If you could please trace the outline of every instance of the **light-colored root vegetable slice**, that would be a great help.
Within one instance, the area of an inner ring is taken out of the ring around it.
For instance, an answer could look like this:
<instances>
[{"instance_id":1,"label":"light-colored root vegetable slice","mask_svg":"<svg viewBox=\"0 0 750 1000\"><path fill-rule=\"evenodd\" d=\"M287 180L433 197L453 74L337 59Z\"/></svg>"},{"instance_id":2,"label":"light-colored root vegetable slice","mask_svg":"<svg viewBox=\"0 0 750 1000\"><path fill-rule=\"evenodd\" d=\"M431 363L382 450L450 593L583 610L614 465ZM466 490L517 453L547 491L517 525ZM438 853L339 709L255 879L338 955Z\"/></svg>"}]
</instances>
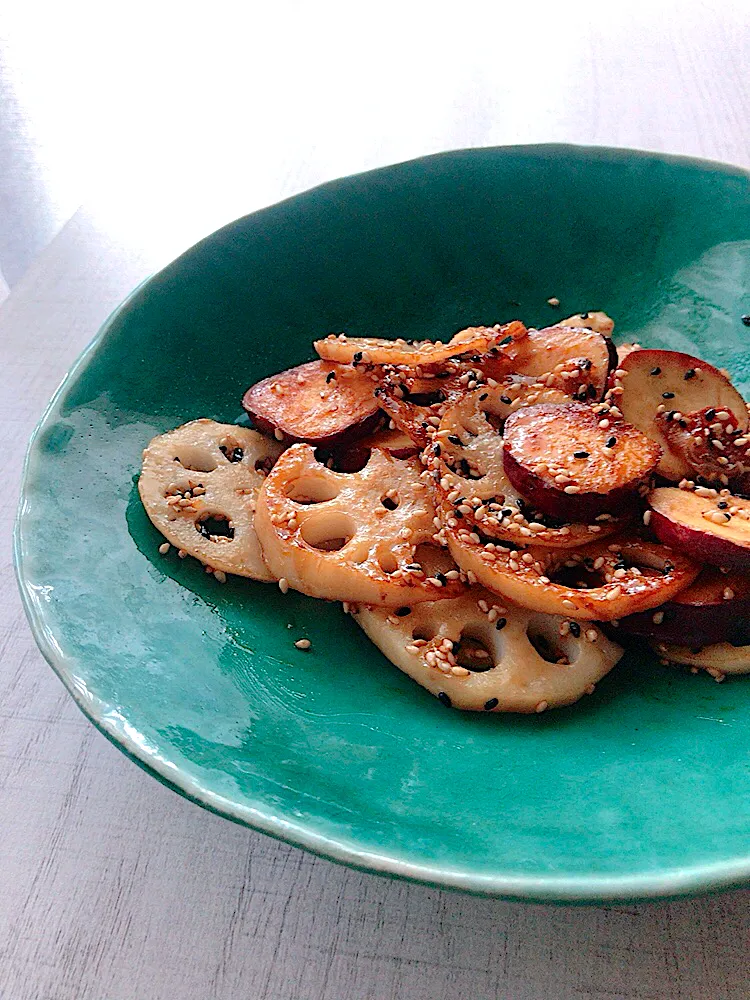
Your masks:
<instances>
[{"instance_id":1,"label":"light-colored root vegetable slice","mask_svg":"<svg viewBox=\"0 0 750 1000\"><path fill-rule=\"evenodd\" d=\"M382 605L401 605L456 596L462 589L456 568L446 551L434 542L436 511L429 486L420 479L421 467L417 459L399 460L380 450L374 450L365 468L353 474L336 473L317 461L311 446L298 444L288 450L265 481L258 500L256 525L268 566L293 589L323 599Z\"/></svg>"},{"instance_id":2,"label":"light-colored root vegetable slice","mask_svg":"<svg viewBox=\"0 0 750 1000\"><path fill-rule=\"evenodd\" d=\"M750 673L750 646L734 646L727 643L708 645L700 649L658 642L652 645L658 656L672 663L690 666L707 672L720 681L727 675L740 675Z\"/></svg>"},{"instance_id":3,"label":"light-colored root vegetable slice","mask_svg":"<svg viewBox=\"0 0 750 1000\"><path fill-rule=\"evenodd\" d=\"M614 329L614 322L604 311L588 311L573 315L561 321L560 325L572 327L589 329L610 337Z\"/></svg>"},{"instance_id":4,"label":"light-colored root vegetable slice","mask_svg":"<svg viewBox=\"0 0 750 1000\"><path fill-rule=\"evenodd\" d=\"M564 388L571 397L584 401L601 400L607 387L609 374L616 366L616 350L611 340L602 334L588 329L571 327L567 325L558 325L538 330L529 330L527 337L518 344L518 358L515 368L517 374L534 377L549 384L558 375L557 387ZM566 380L563 385L559 380L562 373Z\"/></svg>"},{"instance_id":5,"label":"light-colored root vegetable slice","mask_svg":"<svg viewBox=\"0 0 750 1000\"><path fill-rule=\"evenodd\" d=\"M658 445L636 428L625 422L602 421L590 405L578 401L561 404L542 404L521 409L511 416L505 424L503 454L506 474L513 484L532 506L558 518L590 520L603 513L617 514L633 508L638 502L640 493L648 489L652 472L657 466L661 452Z\"/></svg>"},{"instance_id":6,"label":"light-colored root vegetable slice","mask_svg":"<svg viewBox=\"0 0 750 1000\"><path fill-rule=\"evenodd\" d=\"M412 366L446 360L467 353L481 355L508 338L512 340L519 340L526 336L527 331L522 323L515 321L503 326L468 328L455 334L447 344L429 341L410 343L402 339L394 340L375 338L348 338L344 334L334 335L314 342L314 347L321 359L342 364L387 364Z\"/></svg>"},{"instance_id":7,"label":"light-colored root vegetable slice","mask_svg":"<svg viewBox=\"0 0 750 1000\"><path fill-rule=\"evenodd\" d=\"M425 451L429 467L437 473L442 497L441 516L448 525L458 526L459 521L469 529L473 523L485 534L521 544L532 543L545 546L567 548L576 547L619 530L624 522L607 514L594 524L568 523L551 519L535 511L510 483L503 467L503 439L497 428L513 408L505 384L493 389L477 389L444 413L434 444ZM544 389L544 393L555 391Z\"/></svg>"},{"instance_id":8,"label":"light-colored root vegetable slice","mask_svg":"<svg viewBox=\"0 0 750 1000\"><path fill-rule=\"evenodd\" d=\"M473 711L531 713L571 704L585 694L592 694L595 684L613 668L622 655L622 649L588 623L583 627L566 617L553 616L499 603L494 595L478 586L457 599L400 608L397 615L382 608L359 608L353 618L388 659L447 706Z\"/></svg>"},{"instance_id":9,"label":"light-colored root vegetable slice","mask_svg":"<svg viewBox=\"0 0 750 1000\"><path fill-rule=\"evenodd\" d=\"M254 516L258 492L268 472L283 450L283 445L252 430L200 418L153 439L143 453L143 464L138 486L142 502L151 521L171 544L216 570L264 581L276 579L265 564L254 525Z\"/></svg>"},{"instance_id":10,"label":"light-colored root vegetable slice","mask_svg":"<svg viewBox=\"0 0 750 1000\"><path fill-rule=\"evenodd\" d=\"M483 542L477 535L462 528L445 528L444 533L452 556L469 576L470 582L478 582L492 591L526 607L551 614L560 614L586 620L609 621L663 604L694 580L700 569L699 565L659 544L643 540L635 534L626 534L567 552L534 546L524 550L510 550L499 544Z\"/></svg>"},{"instance_id":11,"label":"light-colored root vegetable slice","mask_svg":"<svg viewBox=\"0 0 750 1000\"><path fill-rule=\"evenodd\" d=\"M674 482L690 476L691 470L684 458L672 451L663 432L662 414L671 413L677 421L684 413L694 413L707 407L733 414L734 426L745 432L748 427L748 414L745 402L726 376L714 367L698 358L678 352L648 349L630 353L623 361L618 373L621 384L610 389L610 395L617 394L617 405L623 417L661 446L663 452L657 472Z\"/></svg>"}]
</instances>

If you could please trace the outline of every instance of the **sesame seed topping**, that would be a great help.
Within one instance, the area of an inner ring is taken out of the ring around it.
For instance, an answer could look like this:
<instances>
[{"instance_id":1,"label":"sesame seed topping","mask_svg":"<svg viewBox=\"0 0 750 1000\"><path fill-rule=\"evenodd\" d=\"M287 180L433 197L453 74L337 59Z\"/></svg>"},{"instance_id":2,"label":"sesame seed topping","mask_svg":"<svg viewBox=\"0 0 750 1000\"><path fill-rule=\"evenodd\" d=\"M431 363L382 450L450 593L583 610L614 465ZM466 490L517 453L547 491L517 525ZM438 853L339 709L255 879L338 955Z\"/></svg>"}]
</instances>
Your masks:
<instances>
[{"instance_id":1,"label":"sesame seed topping","mask_svg":"<svg viewBox=\"0 0 750 1000\"><path fill-rule=\"evenodd\" d=\"M650 375L655 376L656 376L660 375L662 370L661 368L657 366L650 371Z\"/></svg>"},{"instance_id":2,"label":"sesame seed topping","mask_svg":"<svg viewBox=\"0 0 750 1000\"><path fill-rule=\"evenodd\" d=\"M278 586L282 594L286 594L289 589L289 585L287 579L282 577L278 582Z\"/></svg>"},{"instance_id":3,"label":"sesame seed topping","mask_svg":"<svg viewBox=\"0 0 750 1000\"><path fill-rule=\"evenodd\" d=\"M654 624L659 625L664 621L664 612L660 611L652 615L652 620Z\"/></svg>"},{"instance_id":4,"label":"sesame seed topping","mask_svg":"<svg viewBox=\"0 0 750 1000\"><path fill-rule=\"evenodd\" d=\"M594 642L598 641L599 634L595 628L591 628L586 631L586 637L590 642Z\"/></svg>"},{"instance_id":5,"label":"sesame seed topping","mask_svg":"<svg viewBox=\"0 0 750 1000\"><path fill-rule=\"evenodd\" d=\"M577 459L584 459L589 457L589 452L585 451L576 451L573 457Z\"/></svg>"},{"instance_id":6,"label":"sesame seed topping","mask_svg":"<svg viewBox=\"0 0 750 1000\"><path fill-rule=\"evenodd\" d=\"M276 440L280 441L280 442L284 440L284 435L282 431L278 428L277 427L274 431L274 436Z\"/></svg>"},{"instance_id":7,"label":"sesame seed topping","mask_svg":"<svg viewBox=\"0 0 750 1000\"><path fill-rule=\"evenodd\" d=\"M437 696L438 700L446 707L452 707L452 702L448 694L444 692L439 692Z\"/></svg>"},{"instance_id":8,"label":"sesame seed topping","mask_svg":"<svg viewBox=\"0 0 750 1000\"><path fill-rule=\"evenodd\" d=\"M171 547L168 542L164 542L159 546L158 550L161 555L166 555L169 551Z\"/></svg>"},{"instance_id":9,"label":"sesame seed topping","mask_svg":"<svg viewBox=\"0 0 750 1000\"><path fill-rule=\"evenodd\" d=\"M689 368L685 373L683 377L686 381L691 379L695 377L697 373L694 368Z\"/></svg>"},{"instance_id":10,"label":"sesame seed topping","mask_svg":"<svg viewBox=\"0 0 750 1000\"><path fill-rule=\"evenodd\" d=\"M540 701L535 708L536 713L541 713L545 711L548 707L548 701Z\"/></svg>"},{"instance_id":11,"label":"sesame seed topping","mask_svg":"<svg viewBox=\"0 0 750 1000\"><path fill-rule=\"evenodd\" d=\"M297 639L294 644L297 649L304 650L309 650L311 647L311 641L305 638Z\"/></svg>"}]
</instances>

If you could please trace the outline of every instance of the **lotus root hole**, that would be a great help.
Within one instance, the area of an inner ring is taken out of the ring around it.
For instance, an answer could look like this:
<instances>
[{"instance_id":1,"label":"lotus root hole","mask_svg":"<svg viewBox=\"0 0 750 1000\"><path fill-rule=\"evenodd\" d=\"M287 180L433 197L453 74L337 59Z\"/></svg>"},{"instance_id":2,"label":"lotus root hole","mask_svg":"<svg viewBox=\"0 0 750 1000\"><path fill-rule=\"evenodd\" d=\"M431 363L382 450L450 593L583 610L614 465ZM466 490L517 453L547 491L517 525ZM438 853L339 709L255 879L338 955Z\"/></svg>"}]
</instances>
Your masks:
<instances>
[{"instance_id":1,"label":"lotus root hole","mask_svg":"<svg viewBox=\"0 0 750 1000\"><path fill-rule=\"evenodd\" d=\"M418 625L412 631L412 640L421 640L427 642L431 641L436 636L436 630L426 625Z\"/></svg>"},{"instance_id":2,"label":"lotus root hole","mask_svg":"<svg viewBox=\"0 0 750 1000\"><path fill-rule=\"evenodd\" d=\"M215 455L205 447L200 446L182 445L175 456L174 460L187 470L206 473L214 471L218 466L219 462Z\"/></svg>"},{"instance_id":3,"label":"lotus root hole","mask_svg":"<svg viewBox=\"0 0 750 1000\"><path fill-rule=\"evenodd\" d=\"M345 513L333 511L321 511L313 514L304 521L300 529L300 533L304 541L311 547L322 551L331 552L339 551L352 539L356 531L356 524L353 518Z\"/></svg>"},{"instance_id":4,"label":"lotus root hole","mask_svg":"<svg viewBox=\"0 0 750 1000\"><path fill-rule=\"evenodd\" d=\"M585 590L602 587L606 585L605 577L601 572L589 569L581 563L571 566L563 565L553 570L548 571L547 575L553 583L574 590Z\"/></svg>"},{"instance_id":5,"label":"lotus root hole","mask_svg":"<svg viewBox=\"0 0 750 1000\"><path fill-rule=\"evenodd\" d=\"M195 522L196 530L204 537L214 542L226 540L232 540L234 537L234 529L231 522L225 515L218 513L204 515Z\"/></svg>"},{"instance_id":6,"label":"lotus root hole","mask_svg":"<svg viewBox=\"0 0 750 1000\"><path fill-rule=\"evenodd\" d=\"M493 655L491 650L479 635L473 633L467 629L463 629L458 645L454 647L453 651L457 664L473 672L486 672L494 667Z\"/></svg>"},{"instance_id":7,"label":"lotus root hole","mask_svg":"<svg viewBox=\"0 0 750 1000\"><path fill-rule=\"evenodd\" d=\"M339 490L338 486L335 482L319 476L302 476L291 483L286 492L287 497L296 503L303 505L312 505L329 501L338 496Z\"/></svg>"},{"instance_id":8,"label":"lotus root hole","mask_svg":"<svg viewBox=\"0 0 750 1000\"><path fill-rule=\"evenodd\" d=\"M561 645L558 635L550 630L541 629L538 625L530 624L527 630L527 638L535 650L548 663L558 663L562 660L568 662L566 654Z\"/></svg>"},{"instance_id":9,"label":"lotus root hole","mask_svg":"<svg viewBox=\"0 0 750 1000\"><path fill-rule=\"evenodd\" d=\"M222 453L230 463L238 463L242 461L244 457L244 450L237 442L227 437L220 445L219 448Z\"/></svg>"}]
</instances>

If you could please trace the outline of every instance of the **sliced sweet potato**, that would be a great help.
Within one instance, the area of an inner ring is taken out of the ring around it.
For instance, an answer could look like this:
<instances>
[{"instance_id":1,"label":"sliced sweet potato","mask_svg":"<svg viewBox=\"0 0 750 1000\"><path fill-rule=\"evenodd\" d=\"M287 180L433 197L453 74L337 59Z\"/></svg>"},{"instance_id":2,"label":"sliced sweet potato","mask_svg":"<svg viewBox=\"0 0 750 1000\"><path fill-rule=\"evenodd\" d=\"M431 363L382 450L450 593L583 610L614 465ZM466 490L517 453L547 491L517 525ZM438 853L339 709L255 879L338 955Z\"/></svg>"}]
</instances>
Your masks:
<instances>
[{"instance_id":1,"label":"sliced sweet potato","mask_svg":"<svg viewBox=\"0 0 750 1000\"><path fill-rule=\"evenodd\" d=\"M337 335L331 334L327 338L314 342L314 348L323 360L349 364L385 364L413 366L443 361L464 354L481 355L508 339L514 341L524 338L527 332L525 326L516 320L503 326L499 324L492 327L471 327L458 332L445 344L439 341L423 341L411 343L403 339L392 340L377 338L349 338L343 334Z\"/></svg>"},{"instance_id":2,"label":"sliced sweet potato","mask_svg":"<svg viewBox=\"0 0 750 1000\"><path fill-rule=\"evenodd\" d=\"M721 642L730 642L737 645L750 644L750 576L737 573L722 573L718 568L706 566L691 585L654 611L644 612L621 619L614 635L633 635L681 645L699 647Z\"/></svg>"},{"instance_id":3,"label":"sliced sweet potato","mask_svg":"<svg viewBox=\"0 0 750 1000\"><path fill-rule=\"evenodd\" d=\"M574 402L563 404L542 404L524 408L509 417L505 424L503 452L505 470L511 483L532 506L552 516L568 520L586 521L604 513L616 514L633 507L659 461L660 448L633 426L624 422L602 421L589 405Z\"/></svg>"},{"instance_id":4,"label":"sliced sweet potato","mask_svg":"<svg viewBox=\"0 0 750 1000\"><path fill-rule=\"evenodd\" d=\"M728 494L719 494L714 490L689 491L676 488L667 487L655 489L649 494L648 501L651 508L650 527L663 543L712 565L728 568L744 573L750 573L750 501Z\"/></svg>"},{"instance_id":5,"label":"sliced sweet potato","mask_svg":"<svg viewBox=\"0 0 750 1000\"><path fill-rule=\"evenodd\" d=\"M640 350L628 354L621 363L620 376L622 384L619 391L618 406L625 420L629 421L659 444L663 451L657 472L673 482L690 476L690 468L684 457L674 452L664 434L664 424L660 416L671 412L674 420L686 413L693 413L709 408L732 413L734 426L745 432L748 427L748 412L745 402L726 376L714 367L698 358L678 352L659 350Z\"/></svg>"},{"instance_id":6,"label":"sliced sweet potato","mask_svg":"<svg viewBox=\"0 0 750 1000\"><path fill-rule=\"evenodd\" d=\"M435 473L443 499L441 515L448 526L456 526L459 521L470 529L473 523L485 535L516 542L566 548L574 547L611 533L623 525L607 514L597 524L570 523L549 517L536 509L512 486L505 472L503 462L503 440L498 427L521 397L511 400L504 384L495 388L476 389L445 412L433 445L424 452L428 467ZM556 391L544 388L539 394Z\"/></svg>"},{"instance_id":7,"label":"sliced sweet potato","mask_svg":"<svg viewBox=\"0 0 750 1000\"><path fill-rule=\"evenodd\" d=\"M750 437L737 426L733 413L727 410L706 407L696 413L682 414L669 410L657 416L657 425L667 441L671 451L687 464L690 470L690 478L709 484L717 484L731 488L733 492L746 495L750 493Z\"/></svg>"},{"instance_id":8,"label":"sliced sweet potato","mask_svg":"<svg viewBox=\"0 0 750 1000\"><path fill-rule=\"evenodd\" d=\"M330 448L342 445L373 432L380 421L379 406L374 394L375 384L366 372L323 361L313 361L262 380L248 389L241 403L259 431L275 435L277 439L290 443L303 441L317 446Z\"/></svg>"}]
</instances>

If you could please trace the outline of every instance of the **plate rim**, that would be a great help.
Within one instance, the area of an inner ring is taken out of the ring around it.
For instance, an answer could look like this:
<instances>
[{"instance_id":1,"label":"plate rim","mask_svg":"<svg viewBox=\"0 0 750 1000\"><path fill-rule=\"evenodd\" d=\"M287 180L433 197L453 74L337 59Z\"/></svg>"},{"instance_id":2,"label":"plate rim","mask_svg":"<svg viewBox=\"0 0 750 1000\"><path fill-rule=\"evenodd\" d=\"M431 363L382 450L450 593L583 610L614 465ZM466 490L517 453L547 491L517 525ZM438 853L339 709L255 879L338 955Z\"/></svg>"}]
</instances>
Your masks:
<instances>
[{"instance_id":1,"label":"plate rim","mask_svg":"<svg viewBox=\"0 0 750 1000\"><path fill-rule=\"evenodd\" d=\"M26 554L25 521L28 511L31 474L40 435L55 416L69 389L106 339L110 329L156 279L185 254L224 229L265 210L267 206L228 222L193 245L139 284L118 304L64 375L30 436L22 466L19 497L13 528L13 563L22 605L38 649L85 716L119 750L165 786L211 812L332 861L360 870L426 885L516 901L536 903L602 903L664 900L740 887L750 880L750 854L729 860L666 868L653 872L618 875L514 875L491 873L481 874L473 870L421 864L395 854L373 852L358 846L356 841L318 833L312 823L296 823L268 808L241 804L219 794L148 748L129 728L128 721L86 687L76 673L77 657L62 652L44 618L41 602L30 587L25 565ZM490 151L509 153L587 153L596 159L647 158L750 179L750 170L733 164L703 158L635 148L566 143L542 143L499 146L481 146L447 150L338 177L274 203L274 207L333 185L392 169L463 153Z\"/></svg>"}]
</instances>

